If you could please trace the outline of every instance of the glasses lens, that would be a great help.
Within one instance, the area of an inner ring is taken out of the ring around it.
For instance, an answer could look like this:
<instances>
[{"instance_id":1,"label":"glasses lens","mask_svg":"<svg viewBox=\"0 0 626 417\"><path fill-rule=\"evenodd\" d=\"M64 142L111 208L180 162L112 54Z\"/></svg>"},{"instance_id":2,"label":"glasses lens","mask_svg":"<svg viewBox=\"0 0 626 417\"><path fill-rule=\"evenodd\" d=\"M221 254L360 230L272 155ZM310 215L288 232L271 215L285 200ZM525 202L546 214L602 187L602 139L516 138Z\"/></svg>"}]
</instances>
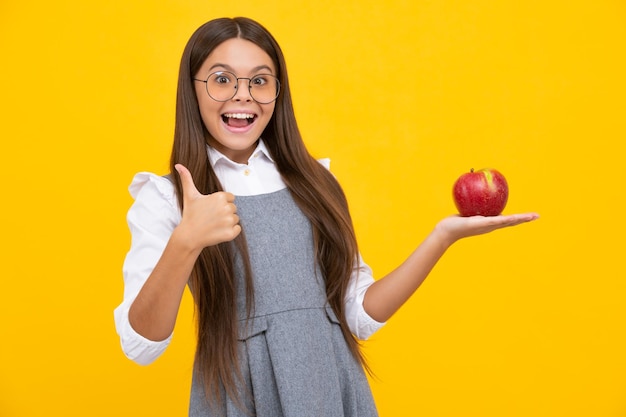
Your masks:
<instances>
[{"instance_id":1,"label":"glasses lens","mask_svg":"<svg viewBox=\"0 0 626 417\"><path fill-rule=\"evenodd\" d=\"M225 71L221 71L210 74L206 81L206 87L208 95L216 101L227 101L231 99L235 96L238 86L239 80L249 81L249 92L252 98L258 103L265 104L272 102L277 98L280 90L280 84L277 78L269 74L260 74L255 76L250 79L244 78L238 78L232 73Z\"/></svg>"},{"instance_id":2,"label":"glasses lens","mask_svg":"<svg viewBox=\"0 0 626 417\"><path fill-rule=\"evenodd\" d=\"M231 73L222 71L213 73L208 78L206 84L207 92L211 98L217 101L226 101L230 99L235 95L237 87L237 79L235 75Z\"/></svg>"},{"instance_id":3,"label":"glasses lens","mask_svg":"<svg viewBox=\"0 0 626 417\"><path fill-rule=\"evenodd\" d=\"M253 99L259 103L265 104L274 101L278 96L280 88L278 79L272 75L266 74L259 74L250 79L249 86L250 93Z\"/></svg>"}]
</instances>

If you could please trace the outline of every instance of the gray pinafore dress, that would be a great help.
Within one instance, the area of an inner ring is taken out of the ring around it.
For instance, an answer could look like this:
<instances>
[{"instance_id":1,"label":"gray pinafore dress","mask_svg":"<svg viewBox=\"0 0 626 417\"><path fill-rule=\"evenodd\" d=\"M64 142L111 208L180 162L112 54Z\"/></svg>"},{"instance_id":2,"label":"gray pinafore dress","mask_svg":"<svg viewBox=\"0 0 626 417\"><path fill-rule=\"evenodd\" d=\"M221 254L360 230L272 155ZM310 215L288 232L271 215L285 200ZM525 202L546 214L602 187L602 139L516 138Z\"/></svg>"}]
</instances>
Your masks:
<instances>
[{"instance_id":1,"label":"gray pinafore dress","mask_svg":"<svg viewBox=\"0 0 626 417\"><path fill-rule=\"evenodd\" d=\"M239 291L237 302L239 313L239 363L246 387L240 387L241 400L249 411L242 410L223 394L222 403L212 407L207 404L203 390L194 373L191 392L189 417L221 416L226 417L369 417L378 416L364 370L350 353L334 312L327 304L324 281L315 263L311 224L294 202L288 189L272 193L253 196L237 196L235 203L246 235L253 272L255 299L254 311L248 321L245 316L245 295L243 279L238 283Z\"/></svg>"}]
</instances>

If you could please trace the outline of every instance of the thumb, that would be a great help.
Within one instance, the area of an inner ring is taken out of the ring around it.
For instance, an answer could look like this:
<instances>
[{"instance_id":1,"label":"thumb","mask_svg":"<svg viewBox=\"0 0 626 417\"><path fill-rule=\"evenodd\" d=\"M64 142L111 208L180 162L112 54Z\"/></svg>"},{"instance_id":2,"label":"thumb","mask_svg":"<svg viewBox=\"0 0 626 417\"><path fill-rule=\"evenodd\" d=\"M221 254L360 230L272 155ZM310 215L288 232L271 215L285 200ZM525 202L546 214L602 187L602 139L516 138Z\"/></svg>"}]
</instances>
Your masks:
<instances>
[{"instance_id":1,"label":"thumb","mask_svg":"<svg viewBox=\"0 0 626 417\"><path fill-rule=\"evenodd\" d=\"M187 168L181 164L175 164L175 168L179 175L181 182L184 199L193 198L201 195L194 183L191 174Z\"/></svg>"}]
</instances>

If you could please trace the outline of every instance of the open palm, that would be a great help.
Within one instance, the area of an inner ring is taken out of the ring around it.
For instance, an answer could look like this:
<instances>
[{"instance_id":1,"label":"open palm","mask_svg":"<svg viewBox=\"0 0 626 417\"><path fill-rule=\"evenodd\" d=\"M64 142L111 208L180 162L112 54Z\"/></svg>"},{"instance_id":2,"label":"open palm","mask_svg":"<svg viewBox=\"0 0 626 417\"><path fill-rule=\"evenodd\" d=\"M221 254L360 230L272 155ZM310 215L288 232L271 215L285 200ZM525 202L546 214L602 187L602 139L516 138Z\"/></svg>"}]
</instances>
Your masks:
<instances>
[{"instance_id":1,"label":"open palm","mask_svg":"<svg viewBox=\"0 0 626 417\"><path fill-rule=\"evenodd\" d=\"M539 217L537 213L524 213L519 214L492 216L487 217L481 216L462 217L458 215L455 215L445 218L438 223L437 227L448 236L452 242L467 237L488 233L501 228L509 227L535 220Z\"/></svg>"}]
</instances>

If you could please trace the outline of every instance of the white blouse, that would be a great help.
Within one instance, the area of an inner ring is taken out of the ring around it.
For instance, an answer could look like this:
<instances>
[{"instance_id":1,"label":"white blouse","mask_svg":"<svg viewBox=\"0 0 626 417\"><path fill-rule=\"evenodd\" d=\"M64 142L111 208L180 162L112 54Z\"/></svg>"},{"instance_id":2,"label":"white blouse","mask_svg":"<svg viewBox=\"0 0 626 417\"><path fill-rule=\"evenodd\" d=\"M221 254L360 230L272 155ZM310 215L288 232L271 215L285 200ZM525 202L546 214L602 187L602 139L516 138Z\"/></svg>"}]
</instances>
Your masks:
<instances>
[{"instance_id":1,"label":"white blouse","mask_svg":"<svg viewBox=\"0 0 626 417\"><path fill-rule=\"evenodd\" d=\"M114 311L116 329L121 341L122 348L127 357L140 364L146 365L152 362L163 353L172 339L172 335L161 341L152 341L135 332L129 322L128 315L130 307L158 261L175 227L179 224L181 217L173 185L168 179L151 173L143 172L135 175L129 189L130 193L135 200L128 212L127 219L132 238L130 248L123 265L124 289L123 301ZM246 165L235 163L213 148L207 147L210 162L225 190L239 196L258 195L277 191L286 188L262 139ZM345 314L350 329L358 339L367 339L384 324L374 320L364 311L363 302L365 292L374 281L370 267L364 263L359 254L359 262L355 266L345 299ZM328 168L329 160L319 160Z\"/></svg>"}]
</instances>

